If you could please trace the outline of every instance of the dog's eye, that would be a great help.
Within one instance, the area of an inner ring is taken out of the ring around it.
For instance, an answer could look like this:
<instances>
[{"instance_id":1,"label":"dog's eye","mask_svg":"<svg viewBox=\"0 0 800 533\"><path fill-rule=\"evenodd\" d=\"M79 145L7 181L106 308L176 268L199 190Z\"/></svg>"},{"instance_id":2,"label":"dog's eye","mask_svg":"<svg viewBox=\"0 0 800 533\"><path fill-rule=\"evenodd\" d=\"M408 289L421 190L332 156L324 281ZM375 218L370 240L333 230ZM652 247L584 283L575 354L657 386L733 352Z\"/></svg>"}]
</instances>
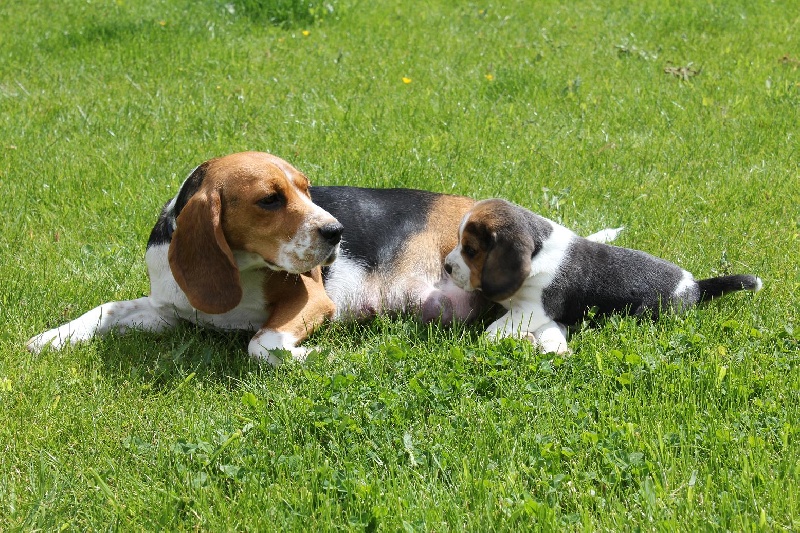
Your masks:
<instances>
[{"instance_id":1,"label":"dog's eye","mask_svg":"<svg viewBox=\"0 0 800 533\"><path fill-rule=\"evenodd\" d=\"M472 247L468 245L462 247L462 252L464 256L470 259L474 258L477 254L477 250L476 250Z\"/></svg>"},{"instance_id":2,"label":"dog's eye","mask_svg":"<svg viewBox=\"0 0 800 533\"><path fill-rule=\"evenodd\" d=\"M256 203L257 206L263 209L268 210L274 210L279 209L283 205L284 201L284 197L279 193L273 193L263 198Z\"/></svg>"}]
</instances>

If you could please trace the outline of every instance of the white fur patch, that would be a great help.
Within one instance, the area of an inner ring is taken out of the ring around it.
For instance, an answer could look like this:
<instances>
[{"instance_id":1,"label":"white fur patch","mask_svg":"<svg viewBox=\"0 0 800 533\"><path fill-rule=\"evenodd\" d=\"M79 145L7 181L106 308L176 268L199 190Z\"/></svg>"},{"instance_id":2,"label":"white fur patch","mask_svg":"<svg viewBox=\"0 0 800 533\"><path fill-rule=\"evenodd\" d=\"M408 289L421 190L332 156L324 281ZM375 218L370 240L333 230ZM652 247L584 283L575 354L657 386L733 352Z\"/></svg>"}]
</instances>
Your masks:
<instances>
[{"instance_id":1,"label":"white fur patch","mask_svg":"<svg viewBox=\"0 0 800 533\"><path fill-rule=\"evenodd\" d=\"M449 275L455 285L467 292L471 292L475 290L470 281L471 277L469 268L461 255L462 247L459 243L445 258L445 263L450 269Z\"/></svg>"},{"instance_id":2,"label":"white fur patch","mask_svg":"<svg viewBox=\"0 0 800 533\"><path fill-rule=\"evenodd\" d=\"M366 292L366 268L361 264L345 255L341 255L329 268L325 288L326 292L336 306L336 318L362 316L362 303L370 297Z\"/></svg>"},{"instance_id":3,"label":"white fur patch","mask_svg":"<svg viewBox=\"0 0 800 533\"><path fill-rule=\"evenodd\" d=\"M607 244L614 241L624 229L626 227L622 226L617 228L606 228L597 232L587 236L586 239L594 242Z\"/></svg>"},{"instance_id":4,"label":"white fur patch","mask_svg":"<svg viewBox=\"0 0 800 533\"><path fill-rule=\"evenodd\" d=\"M133 300L110 302L97 307L77 318L59 327L44 332L30 339L27 343L27 350L37 354L47 347L58 350L68 345L87 341L93 337L104 335L112 331L123 333L129 328L133 328L156 332L174 326L176 319L170 316L161 314L148 296Z\"/></svg>"},{"instance_id":5,"label":"white fur patch","mask_svg":"<svg viewBox=\"0 0 800 533\"><path fill-rule=\"evenodd\" d=\"M170 244L164 244L149 247L146 253L146 260L151 283L151 298L161 314L178 317L190 322L225 330L244 330L255 331L265 323L269 315L266 310L263 286L265 271L259 268L259 260L262 264L264 259L245 252L235 252L234 256L240 269L240 282L242 286L242 300L234 309L222 314L206 314L192 307L188 299L175 280L170 269L167 254Z\"/></svg>"},{"instance_id":6,"label":"white fur patch","mask_svg":"<svg viewBox=\"0 0 800 533\"><path fill-rule=\"evenodd\" d=\"M683 297L686 292L696 289L697 283L692 274L685 270L683 270L683 274L681 279L678 283L673 292L674 297L679 299Z\"/></svg>"},{"instance_id":7,"label":"white fur patch","mask_svg":"<svg viewBox=\"0 0 800 533\"><path fill-rule=\"evenodd\" d=\"M284 350L290 352L293 359L300 361L304 361L311 349L302 347L297 347L297 339L292 335L288 333L269 329L262 329L252 338L248 346L248 353L253 357L259 360L263 360L274 366L277 366L285 362L279 351Z\"/></svg>"}]
</instances>

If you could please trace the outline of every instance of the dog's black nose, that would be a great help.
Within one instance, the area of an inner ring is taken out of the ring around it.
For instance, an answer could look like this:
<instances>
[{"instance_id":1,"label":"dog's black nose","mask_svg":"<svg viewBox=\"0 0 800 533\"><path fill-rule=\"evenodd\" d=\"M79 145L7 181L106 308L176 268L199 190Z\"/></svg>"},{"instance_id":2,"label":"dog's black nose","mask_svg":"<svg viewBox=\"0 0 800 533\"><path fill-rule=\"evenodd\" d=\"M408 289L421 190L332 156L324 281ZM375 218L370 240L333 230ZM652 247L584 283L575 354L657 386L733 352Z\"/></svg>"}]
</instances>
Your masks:
<instances>
[{"instance_id":1,"label":"dog's black nose","mask_svg":"<svg viewBox=\"0 0 800 533\"><path fill-rule=\"evenodd\" d=\"M320 234L326 242L332 245L336 245L341 241L341 237L343 232L343 226L339 222L335 223L331 223L323 225L319 229Z\"/></svg>"},{"instance_id":2,"label":"dog's black nose","mask_svg":"<svg viewBox=\"0 0 800 533\"><path fill-rule=\"evenodd\" d=\"M452 274L452 267L449 263L445 263L444 268L448 275Z\"/></svg>"}]
</instances>

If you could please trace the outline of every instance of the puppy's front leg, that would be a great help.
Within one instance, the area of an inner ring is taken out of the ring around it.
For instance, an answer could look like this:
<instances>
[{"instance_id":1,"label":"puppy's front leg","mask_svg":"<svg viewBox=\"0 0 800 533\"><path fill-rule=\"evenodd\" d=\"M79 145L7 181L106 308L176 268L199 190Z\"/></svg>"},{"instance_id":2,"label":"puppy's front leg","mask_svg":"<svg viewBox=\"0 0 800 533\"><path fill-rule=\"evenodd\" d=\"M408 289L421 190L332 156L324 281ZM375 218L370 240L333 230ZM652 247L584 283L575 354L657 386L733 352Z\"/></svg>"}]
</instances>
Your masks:
<instances>
[{"instance_id":1,"label":"puppy's front leg","mask_svg":"<svg viewBox=\"0 0 800 533\"><path fill-rule=\"evenodd\" d=\"M542 312L536 311L528 311L513 309L507 313L487 328L487 335L491 338L513 337L526 338L539 347L542 352L548 353L553 352L559 354L569 353L566 337L566 327L553 321Z\"/></svg>"},{"instance_id":2,"label":"puppy's front leg","mask_svg":"<svg viewBox=\"0 0 800 533\"><path fill-rule=\"evenodd\" d=\"M335 313L335 305L325 292L318 269L317 272L299 275L274 273L267 282L266 293L270 295L272 302L269 317L264 325L251 340L248 346L248 352L252 357L266 361L274 366L281 364L284 360L272 350L288 350L295 360L303 361L311 350L297 345L307 338L325 319L331 319Z\"/></svg>"},{"instance_id":3,"label":"puppy's front leg","mask_svg":"<svg viewBox=\"0 0 800 533\"><path fill-rule=\"evenodd\" d=\"M486 333L491 338L518 337L524 337L528 332L535 331L550 321L543 311L535 310L525 310L517 308L511 308L507 313L488 326Z\"/></svg>"},{"instance_id":4,"label":"puppy's front leg","mask_svg":"<svg viewBox=\"0 0 800 533\"><path fill-rule=\"evenodd\" d=\"M567 354L571 352L567 344L566 335L566 326L552 321L548 322L533 332L534 342L542 352L546 353Z\"/></svg>"},{"instance_id":5,"label":"puppy's front leg","mask_svg":"<svg viewBox=\"0 0 800 533\"><path fill-rule=\"evenodd\" d=\"M86 341L95 336L102 336L113 330L122 333L129 328L136 328L153 332L158 332L173 326L177 323L177 317L162 313L150 297L143 297L134 300L110 302L99 306L87 312L78 318L59 327L44 332L29 339L26 345L29 352L38 353L47 347L57 350L67 345Z\"/></svg>"}]
</instances>

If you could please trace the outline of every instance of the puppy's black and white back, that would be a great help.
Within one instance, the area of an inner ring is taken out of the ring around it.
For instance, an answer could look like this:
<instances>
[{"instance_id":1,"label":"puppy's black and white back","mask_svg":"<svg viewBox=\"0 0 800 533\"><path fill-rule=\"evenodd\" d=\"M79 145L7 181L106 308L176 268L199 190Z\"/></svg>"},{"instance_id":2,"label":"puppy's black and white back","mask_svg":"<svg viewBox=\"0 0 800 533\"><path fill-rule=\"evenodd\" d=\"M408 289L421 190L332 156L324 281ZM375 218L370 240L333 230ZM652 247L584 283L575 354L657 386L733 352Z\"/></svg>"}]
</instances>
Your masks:
<instances>
[{"instance_id":1,"label":"puppy's black and white back","mask_svg":"<svg viewBox=\"0 0 800 533\"><path fill-rule=\"evenodd\" d=\"M641 251L596 243L575 236L567 250L556 274L542 295L545 312L558 321L569 325L580 322L589 308L596 308L599 314L628 313L638 316L649 314L655 319L664 310L680 311L700 302L726 293L744 289L760 290L760 279L747 275L728 276L697 281L689 272L670 262Z\"/></svg>"},{"instance_id":2,"label":"puppy's black and white back","mask_svg":"<svg viewBox=\"0 0 800 533\"><path fill-rule=\"evenodd\" d=\"M757 291L761 288L761 279L750 275L723 276L696 281L690 273L674 264L641 251L617 247L582 238L561 225L504 200L495 199L479 202L465 215L460 229L459 244L447 257L447 267L457 285L469 290L480 289L486 297L503 305L510 312L489 327L489 333L502 336L532 334L551 337L556 345L544 346L550 351L567 351L561 326L579 323L589 309L596 308L600 314L627 313L657 317L662 311L685 309L701 301L742 289Z\"/></svg>"}]
</instances>

